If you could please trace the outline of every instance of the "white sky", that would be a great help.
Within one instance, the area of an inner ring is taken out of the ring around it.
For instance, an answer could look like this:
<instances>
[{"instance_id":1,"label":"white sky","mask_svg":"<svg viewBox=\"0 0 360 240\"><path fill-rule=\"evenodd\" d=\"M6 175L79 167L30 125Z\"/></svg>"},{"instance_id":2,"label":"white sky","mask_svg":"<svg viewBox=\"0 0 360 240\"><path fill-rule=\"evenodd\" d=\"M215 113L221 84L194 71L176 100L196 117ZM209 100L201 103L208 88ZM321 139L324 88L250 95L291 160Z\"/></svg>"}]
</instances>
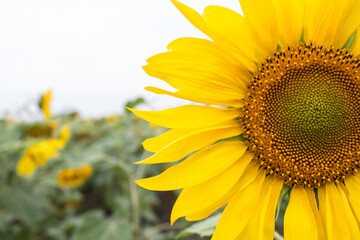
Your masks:
<instances>
[{"instance_id":1,"label":"white sky","mask_svg":"<svg viewBox=\"0 0 360 240\"><path fill-rule=\"evenodd\" d=\"M71 110L77 110L86 116L101 116L121 112L125 102L142 95L151 102L150 108L157 109L165 107L178 105L180 101L172 97L160 96L147 92L144 87L149 85L166 86L159 81L146 75L141 68L148 57L166 50L167 44L178 37L205 37L187 21L169 0L63 0L59 1L51 0L14 0L0 2L0 114L8 111L12 112L17 108L30 100L34 101L39 95L47 90L52 88L54 94L53 107L55 112ZM201 13L207 5L218 5L241 11L238 0L180 0Z\"/></svg>"}]
</instances>

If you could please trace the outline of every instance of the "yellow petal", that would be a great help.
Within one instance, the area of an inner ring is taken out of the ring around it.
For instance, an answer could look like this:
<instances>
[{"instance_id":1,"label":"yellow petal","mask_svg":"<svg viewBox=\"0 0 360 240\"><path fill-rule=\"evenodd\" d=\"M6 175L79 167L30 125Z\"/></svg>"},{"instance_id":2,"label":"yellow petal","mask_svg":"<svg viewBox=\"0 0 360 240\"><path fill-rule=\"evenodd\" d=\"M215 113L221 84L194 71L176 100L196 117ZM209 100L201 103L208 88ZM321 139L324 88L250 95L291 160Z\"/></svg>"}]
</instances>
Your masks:
<instances>
[{"instance_id":1,"label":"yellow petal","mask_svg":"<svg viewBox=\"0 0 360 240\"><path fill-rule=\"evenodd\" d=\"M172 142L168 145L155 154L148 158L137 163L148 164L160 163L173 162L177 161L185 157L189 154L209 145L213 144L219 140L239 135L243 132L242 128L238 125L234 125L205 129L188 134Z\"/></svg>"},{"instance_id":2,"label":"yellow petal","mask_svg":"<svg viewBox=\"0 0 360 240\"><path fill-rule=\"evenodd\" d=\"M208 36L209 32L203 19L200 14L199 14L195 11L189 7L177 1L173 0L171 0L173 3L179 10L188 20L190 22L201 31L206 34L207 34Z\"/></svg>"},{"instance_id":3,"label":"yellow petal","mask_svg":"<svg viewBox=\"0 0 360 240\"><path fill-rule=\"evenodd\" d=\"M227 60L231 57L226 56L214 43L204 39L188 38L184 38L173 41L169 46L172 51L155 55L147 60L149 64L143 67L148 75L164 80L173 87L179 90L188 91L202 89L208 92L205 96L211 97L212 95L225 97L228 95L229 98L234 97L239 99L243 99L250 77L247 68L243 67L241 71L241 66L238 62L235 64ZM202 45L202 47L197 46Z\"/></svg>"},{"instance_id":4,"label":"yellow petal","mask_svg":"<svg viewBox=\"0 0 360 240\"><path fill-rule=\"evenodd\" d=\"M318 189L319 207L321 217L325 227L328 239L359 239L359 231L357 223L355 217L350 213L349 208L349 204L343 193L339 192L337 186L333 183L329 183L324 186Z\"/></svg>"},{"instance_id":5,"label":"yellow petal","mask_svg":"<svg viewBox=\"0 0 360 240\"><path fill-rule=\"evenodd\" d=\"M172 129L156 137L146 139L142 144L144 148L148 151L153 152L157 152L159 151L167 145L172 142L193 132L197 132L197 129Z\"/></svg>"},{"instance_id":6,"label":"yellow petal","mask_svg":"<svg viewBox=\"0 0 360 240\"><path fill-rule=\"evenodd\" d=\"M271 176L265 177L265 179L257 205L255 211L247 213L247 214L251 215L250 219L245 228L237 237L236 239L272 239L274 235L275 227L275 216L276 208L280 192L283 186L283 182Z\"/></svg>"},{"instance_id":7,"label":"yellow petal","mask_svg":"<svg viewBox=\"0 0 360 240\"><path fill-rule=\"evenodd\" d=\"M239 63L237 59L227 52L222 49L218 44L212 41L200 38L187 37L183 37L175 40L168 45L168 50L174 51L197 52L211 56L214 58L222 59L222 61L227 61L233 68L238 64L238 69L234 69L236 73L243 74L249 76L247 71L243 66L239 66Z\"/></svg>"},{"instance_id":8,"label":"yellow petal","mask_svg":"<svg viewBox=\"0 0 360 240\"><path fill-rule=\"evenodd\" d=\"M208 28L215 37L212 38L221 45L225 45L226 48L230 50L235 54L239 55L248 56L248 61L252 64L247 66L251 72L252 71L257 68L253 62L253 61L260 62L265 58L265 54L262 50L261 44L259 38L256 34L254 30L248 23L243 16L229 9L223 7L217 6L210 6L205 9L203 16L208 27Z\"/></svg>"},{"instance_id":9,"label":"yellow petal","mask_svg":"<svg viewBox=\"0 0 360 240\"><path fill-rule=\"evenodd\" d=\"M284 235L285 239L301 240L303 239L314 240L318 240L325 239L324 231L319 212L316 206L316 202L315 195L313 189L311 189L300 187L294 187L291 192L290 201L287 207L284 218Z\"/></svg>"},{"instance_id":10,"label":"yellow petal","mask_svg":"<svg viewBox=\"0 0 360 240\"><path fill-rule=\"evenodd\" d=\"M351 52L355 54L357 56L359 56L360 54L360 39L359 34L360 34L359 30L359 26L358 25L357 30L358 30L357 35L354 41L353 45L351 49Z\"/></svg>"},{"instance_id":11,"label":"yellow petal","mask_svg":"<svg viewBox=\"0 0 360 240\"><path fill-rule=\"evenodd\" d=\"M226 77L220 73L225 72L225 68L219 69L211 66L202 67L204 66L199 66L188 63L181 63L175 64L176 68L183 68L183 70L171 68L168 61L167 63L155 65L154 63L143 67L147 74L165 81L178 90L191 91L195 92L196 90L201 89L208 92L205 96L210 97L214 94L213 98L218 97L233 99L233 98L244 99L245 95L245 86L241 87L241 84L237 84L227 85L225 81ZM224 81L220 83L219 79L224 79ZM182 58L182 56L178 56L177 58ZM165 57L169 59L169 55ZM200 63L203 60L199 60Z\"/></svg>"},{"instance_id":12,"label":"yellow petal","mask_svg":"<svg viewBox=\"0 0 360 240\"><path fill-rule=\"evenodd\" d=\"M360 173L356 174L355 175L346 177L345 182L346 187L348 190L348 195L349 201L355 214L359 220L360 218L360 200L359 202L360 196Z\"/></svg>"},{"instance_id":13,"label":"yellow petal","mask_svg":"<svg viewBox=\"0 0 360 240\"><path fill-rule=\"evenodd\" d=\"M226 109L207 106L186 105L178 107L164 110L160 111L145 111L133 109L129 109L136 115L141 118L145 120L153 123L157 125L169 128L203 128L216 125L227 122L240 116L240 111L237 109Z\"/></svg>"},{"instance_id":14,"label":"yellow petal","mask_svg":"<svg viewBox=\"0 0 360 240\"><path fill-rule=\"evenodd\" d=\"M213 235L212 240L235 239L239 233L243 230L248 222L257 206L260 195L261 190L265 179L265 171L260 171L258 175L253 182L241 190L232 197L221 216Z\"/></svg>"},{"instance_id":15,"label":"yellow petal","mask_svg":"<svg viewBox=\"0 0 360 240\"><path fill-rule=\"evenodd\" d=\"M328 46L333 45L337 34L335 30L337 27L342 28L340 20L348 1L328 0L321 0L315 1L309 0L305 0L305 8L306 10L304 20L304 36L306 41L311 41L317 44ZM336 48L341 48L343 46L335 45ZM349 37L350 35L345 37Z\"/></svg>"},{"instance_id":16,"label":"yellow petal","mask_svg":"<svg viewBox=\"0 0 360 240\"><path fill-rule=\"evenodd\" d=\"M273 0L274 5L276 12L277 19L279 30L279 44L284 48L290 45L295 46L299 44L303 30L304 24L304 19L305 7L304 0Z\"/></svg>"},{"instance_id":17,"label":"yellow petal","mask_svg":"<svg viewBox=\"0 0 360 240\"><path fill-rule=\"evenodd\" d=\"M250 25L254 27L258 34L260 39L264 40L264 46L263 51L266 56L270 56L276 51L278 43L278 28L274 5L273 6L273 1L264 1L244 0L240 0L241 7L246 18L249 22Z\"/></svg>"},{"instance_id":18,"label":"yellow petal","mask_svg":"<svg viewBox=\"0 0 360 240\"><path fill-rule=\"evenodd\" d=\"M335 18L330 19L337 24L332 26L334 30L335 28L334 35L334 46L340 48L345 45L345 44L349 38L358 27L360 24L360 17L359 13L360 9L360 1L356 0L351 0L347 1L335 1L335 7L337 13L341 12L341 19L339 15Z\"/></svg>"},{"instance_id":19,"label":"yellow petal","mask_svg":"<svg viewBox=\"0 0 360 240\"><path fill-rule=\"evenodd\" d=\"M204 33L211 38L217 43L230 55L234 54L238 61L239 66L240 65L244 65L248 68L250 69L254 68L254 65L252 61L244 55L239 52L237 53L232 51L233 49L230 42L226 43L227 41L226 39L219 35L214 34L213 32L209 30L208 26L204 20L204 18L200 16L197 12L190 8L185 5L173 0L172 1L176 6L189 21L196 27Z\"/></svg>"},{"instance_id":20,"label":"yellow petal","mask_svg":"<svg viewBox=\"0 0 360 240\"><path fill-rule=\"evenodd\" d=\"M50 105L52 98L52 91L50 90L43 95L42 96L40 102L40 106L44 115L45 119L48 120L52 117L52 115Z\"/></svg>"},{"instance_id":21,"label":"yellow petal","mask_svg":"<svg viewBox=\"0 0 360 240\"><path fill-rule=\"evenodd\" d=\"M62 143L61 144L60 148L61 148L65 146L69 140L71 136L71 130L69 125L65 124L64 127L63 125L60 131L60 135L58 140Z\"/></svg>"},{"instance_id":22,"label":"yellow petal","mask_svg":"<svg viewBox=\"0 0 360 240\"><path fill-rule=\"evenodd\" d=\"M154 177L149 178L136 181L139 186L151 190L165 191L184 188L196 185L208 180L211 178L216 176L222 172L230 166L244 154L248 146L242 142L236 141L217 143L216 145L206 148L192 155L180 163L168 169L162 173Z\"/></svg>"},{"instance_id":23,"label":"yellow petal","mask_svg":"<svg viewBox=\"0 0 360 240\"><path fill-rule=\"evenodd\" d=\"M341 200L343 204L344 210L346 215L352 238L353 239L360 239L360 235L359 222L356 215L356 212L353 212L353 210L350 204L348 197L348 191L342 183L341 183L337 185L337 189Z\"/></svg>"},{"instance_id":24,"label":"yellow petal","mask_svg":"<svg viewBox=\"0 0 360 240\"><path fill-rule=\"evenodd\" d=\"M209 216L221 207L222 207L227 204L230 200L236 193L242 189L247 187L249 184L253 182L257 175L259 171L259 169L258 164L256 164L250 163L241 177L229 191L223 196L222 196L216 201L212 204L203 208L204 209L199 209L199 211L190 214L186 216L186 220L191 221L196 221L201 220Z\"/></svg>"},{"instance_id":25,"label":"yellow petal","mask_svg":"<svg viewBox=\"0 0 360 240\"><path fill-rule=\"evenodd\" d=\"M222 173L215 177L209 180L198 185L183 189L176 202L174 205L171 215L171 223L174 223L178 218L199 212L204 210L212 206L216 203L228 193L234 186L242 175L249 163L253 158L253 154L247 151L242 157L226 170Z\"/></svg>"},{"instance_id":26,"label":"yellow petal","mask_svg":"<svg viewBox=\"0 0 360 240\"><path fill-rule=\"evenodd\" d=\"M148 64L142 68L151 76L159 78L167 82L173 87L177 89L183 89L187 87L186 85L195 86L201 85L210 89L212 87L217 87L224 91L229 91L238 89L241 91L246 90L247 85L245 83L249 83L249 74L239 71L239 66L234 65L221 56L214 56L211 52L212 50L210 46L208 51L200 51L200 49L190 49L186 51L172 51L158 54L153 56L147 60Z\"/></svg>"},{"instance_id":27,"label":"yellow petal","mask_svg":"<svg viewBox=\"0 0 360 240\"><path fill-rule=\"evenodd\" d=\"M210 57L214 60L215 59L219 59L217 61L228 62L234 73L239 74L246 76L250 76L246 68L239 63L236 57L233 56L223 49L219 44L212 41L200 38L187 37L183 37L175 40L170 43L167 48L171 51L185 52L192 53L196 52L200 55L205 55Z\"/></svg>"},{"instance_id":28,"label":"yellow petal","mask_svg":"<svg viewBox=\"0 0 360 240\"><path fill-rule=\"evenodd\" d=\"M199 90L191 89L186 89L180 90L176 92L172 92L161 89L154 87L146 87L145 89L154 93L159 94L164 94L175 97L188 100L195 102L212 105L227 106L239 108L243 107L244 103L244 101L238 97L229 97L228 95L224 94L217 93L216 95L212 94L207 91L203 89L197 89Z\"/></svg>"},{"instance_id":29,"label":"yellow petal","mask_svg":"<svg viewBox=\"0 0 360 240\"><path fill-rule=\"evenodd\" d=\"M37 165L29 157L25 156L18 162L16 170L18 175L24 176L26 177L31 175L36 169Z\"/></svg>"}]
</instances>

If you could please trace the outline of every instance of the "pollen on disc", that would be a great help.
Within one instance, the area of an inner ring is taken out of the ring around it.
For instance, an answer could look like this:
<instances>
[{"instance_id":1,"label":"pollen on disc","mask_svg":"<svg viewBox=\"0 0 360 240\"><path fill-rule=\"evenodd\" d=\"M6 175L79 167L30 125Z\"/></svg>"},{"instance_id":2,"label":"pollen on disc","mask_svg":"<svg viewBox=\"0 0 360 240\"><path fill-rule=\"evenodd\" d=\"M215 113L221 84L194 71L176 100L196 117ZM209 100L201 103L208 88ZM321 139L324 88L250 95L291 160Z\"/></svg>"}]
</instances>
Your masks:
<instances>
[{"instance_id":1,"label":"pollen on disc","mask_svg":"<svg viewBox=\"0 0 360 240\"><path fill-rule=\"evenodd\" d=\"M264 170L282 179L288 185L301 185L315 188L330 182L341 182L345 177L358 171L360 155L360 99L359 60L345 50L315 46L311 44L301 45L276 52L273 56L260 65L251 82L248 95L245 100L245 116L243 122L250 148L256 155L256 159Z\"/></svg>"}]
</instances>

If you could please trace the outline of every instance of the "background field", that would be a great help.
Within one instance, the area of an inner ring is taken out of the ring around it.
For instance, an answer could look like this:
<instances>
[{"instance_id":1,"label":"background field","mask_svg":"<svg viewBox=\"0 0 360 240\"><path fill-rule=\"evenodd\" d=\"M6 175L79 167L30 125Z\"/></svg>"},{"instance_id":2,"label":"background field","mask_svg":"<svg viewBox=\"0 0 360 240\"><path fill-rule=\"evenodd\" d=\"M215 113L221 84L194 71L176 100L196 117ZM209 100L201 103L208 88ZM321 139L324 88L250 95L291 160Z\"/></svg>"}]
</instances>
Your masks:
<instances>
[{"instance_id":1,"label":"background field","mask_svg":"<svg viewBox=\"0 0 360 240\"><path fill-rule=\"evenodd\" d=\"M217 220L217 215L204 225L196 225L184 231L190 224L180 220L170 228L169 219L172 206L178 193L174 192L153 192L142 189L135 184L135 179L155 175L165 169L169 165L151 166L136 165L132 163L145 158L151 154L143 150L141 143L144 139L160 134L164 129L150 124L139 119L127 111L120 115L115 115L98 119L84 119L76 112L54 116L47 120L31 121L31 118L37 119L42 118L40 107L35 112L27 113L29 121L23 122L18 122L10 116L0 120L0 239L5 240L17 239L21 240L34 239L45 240L49 239L60 240L64 239L83 240L173 239L177 237L185 239L201 239L199 235L192 235L191 232L198 232L205 236L210 235ZM50 157L45 165L39 165L31 175L25 176L17 170L18 163L24 156L29 148L47 140L59 138L61 128L66 125L71 128L71 136L64 148L60 150L57 157ZM76 169L83 166L92 166L92 175L79 186L74 187L60 184L58 180L59 173L65 169ZM126 104L132 108L143 102L141 98Z\"/></svg>"}]
</instances>

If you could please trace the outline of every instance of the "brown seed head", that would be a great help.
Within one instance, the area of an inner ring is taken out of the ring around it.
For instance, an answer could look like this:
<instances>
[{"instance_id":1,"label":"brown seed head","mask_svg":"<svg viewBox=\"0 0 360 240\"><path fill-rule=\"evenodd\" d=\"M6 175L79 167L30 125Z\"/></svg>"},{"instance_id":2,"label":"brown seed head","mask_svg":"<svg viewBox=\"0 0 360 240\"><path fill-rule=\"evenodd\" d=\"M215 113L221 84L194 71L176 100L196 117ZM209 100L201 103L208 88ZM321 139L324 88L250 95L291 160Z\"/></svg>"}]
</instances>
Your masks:
<instances>
[{"instance_id":1,"label":"brown seed head","mask_svg":"<svg viewBox=\"0 0 360 240\"><path fill-rule=\"evenodd\" d=\"M301 45L276 52L273 56L260 65L251 82L248 95L245 100L243 124L246 131L245 136L248 140L250 148L256 155L256 159L264 170L282 179L286 185L301 185L316 188L329 182L343 181L345 177L356 172L359 167L360 155L360 64L360 60L351 55L347 51L308 44Z\"/></svg>"}]
</instances>

